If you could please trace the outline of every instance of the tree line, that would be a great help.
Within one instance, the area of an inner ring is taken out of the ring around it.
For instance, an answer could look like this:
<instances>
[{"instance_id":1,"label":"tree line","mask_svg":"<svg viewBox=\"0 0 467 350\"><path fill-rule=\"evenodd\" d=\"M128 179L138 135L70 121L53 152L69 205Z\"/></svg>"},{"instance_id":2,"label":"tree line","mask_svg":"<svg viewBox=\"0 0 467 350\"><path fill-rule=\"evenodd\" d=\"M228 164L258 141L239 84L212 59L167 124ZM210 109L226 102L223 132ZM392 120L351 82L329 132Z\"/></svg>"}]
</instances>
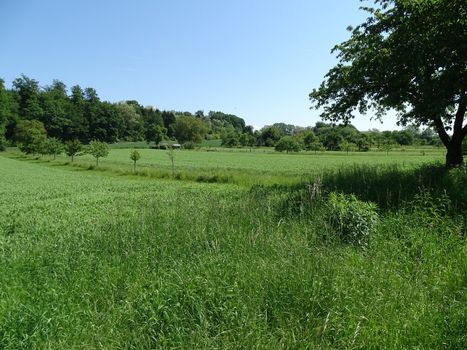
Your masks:
<instances>
[{"instance_id":1,"label":"tree line","mask_svg":"<svg viewBox=\"0 0 467 350\"><path fill-rule=\"evenodd\" d=\"M11 88L7 89L0 78L0 148L6 144L17 145L24 153L39 154L58 154L61 148L80 143L85 144L95 141L110 143L121 141L145 141L157 145L166 140L178 141L188 148L205 139L221 139L223 147L274 147L278 151L299 151L304 149L312 151L327 150L332 151L343 150L368 151L371 147L386 148L399 145L439 145L440 141L435 132L428 127L422 131L415 127L408 127L400 131L380 131L376 130L361 132L351 125L336 125L319 122L313 127L302 127L284 123L276 123L258 130L246 124L243 119L235 115L212 111L206 114L200 110L194 113L160 110L150 106L143 106L134 100L112 103L100 99L94 88L83 88L76 84L68 90L63 82L55 79L51 85L41 87L38 81L22 75L13 81Z\"/></svg>"},{"instance_id":2,"label":"tree line","mask_svg":"<svg viewBox=\"0 0 467 350\"><path fill-rule=\"evenodd\" d=\"M242 132L246 129L244 120L234 115L211 111L206 116L202 110L193 114L189 112L165 111L149 106L143 106L134 100L113 103L101 100L96 90L90 87L83 88L78 85L73 86L68 90L63 82L55 79L51 85L40 87L39 82L23 75L13 81L11 88L6 88L4 80L0 79L0 144L18 145L25 142L25 135L44 135L64 142L76 140L86 144L93 140L111 143L122 141L144 141L157 144L164 140L176 140L181 143L197 143L206 138L219 138L227 127Z\"/></svg>"},{"instance_id":3,"label":"tree line","mask_svg":"<svg viewBox=\"0 0 467 350\"><path fill-rule=\"evenodd\" d=\"M351 124L345 125L336 125L329 123L317 122L314 127L303 127L282 123L276 123L270 126L266 126L260 130L242 134L232 129L226 129L221 136L223 145L227 147L248 146L261 146L274 147L277 151L296 152L303 150L314 151L369 151L371 147L386 150L395 147L414 145L424 145L441 146L440 141L435 132L429 128L422 130L416 127L408 127L399 131L385 131L373 130L361 132Z\"/></svg>"}]
</instances>

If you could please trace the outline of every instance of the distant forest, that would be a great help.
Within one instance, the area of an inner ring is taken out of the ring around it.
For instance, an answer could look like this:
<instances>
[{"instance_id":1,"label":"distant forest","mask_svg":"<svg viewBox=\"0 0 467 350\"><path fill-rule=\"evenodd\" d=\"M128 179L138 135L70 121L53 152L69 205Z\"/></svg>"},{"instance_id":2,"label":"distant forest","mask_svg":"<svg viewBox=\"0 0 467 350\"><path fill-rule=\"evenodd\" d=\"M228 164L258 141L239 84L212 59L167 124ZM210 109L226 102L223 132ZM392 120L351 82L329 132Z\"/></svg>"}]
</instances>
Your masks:
<instances>
[{"instance_id":1,"label":"distant forest","mask_svg":"<svg viewBox=\"0 0 467 350\"><path fill-rule=\"evenodd\" d=\"M319 122L313 127L301 127L284 123L278 123L256 130L238 116L217 111L211 111L206 114L202 111L190 112L165 111L149 106L142 106L138 101L132 100L113 103L101 100L93 87L82 88L78 84L68 89L64 83L55 79L50 86L41 87L39 82L23 75L13 81L11 88L5 87L4 81L0 78L0 144L14 145L20 142L18 135L24 134L32 125L45 131L47 137L55 138L63 142L75 140L85 143L95 140L110 143L122 141L146 141L155 145L165 140L173 140L189 146L206 140L221 139L224 147L259 146L276 147L277 151L322 150L350 150L366 151L373 147L390 147L400 145L439 145L439 139L431 129L420 130L413 126L400 131L381 131L376 130L361 132L351 125L335 125Z\"/></svg>"}]
</instances>

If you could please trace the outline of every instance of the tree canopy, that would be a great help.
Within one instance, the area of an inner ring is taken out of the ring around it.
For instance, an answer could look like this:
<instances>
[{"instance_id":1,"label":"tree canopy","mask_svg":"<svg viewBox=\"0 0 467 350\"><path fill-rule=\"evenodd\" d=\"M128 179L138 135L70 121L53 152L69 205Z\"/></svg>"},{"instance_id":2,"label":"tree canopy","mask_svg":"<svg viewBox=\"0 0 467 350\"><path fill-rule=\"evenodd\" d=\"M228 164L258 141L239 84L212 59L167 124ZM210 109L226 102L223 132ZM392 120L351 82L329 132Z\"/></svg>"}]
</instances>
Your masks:
<instances>
[{"instance_id":1,"label":"tree canopy","mask_svg":"<svg viewBox=\"0 0 467 350\"><path fill-rule=\"evenodd\" d=\"M463 0L374 0L375 7L362 7L369 15L365 22L352 29L350 39L334 47L333 52L337 52L338 64L327 73L324 81L319 88L312 91L310 97L313 107L323 109L321 116L324 120L349 122L357 112L364 113L374 109L378 119L391 109L397 111L400 124L405 125L413 124L434 127L447 150L446 165L457 166L463 163L461 144L467 133L467 127L464 123L467 101L467 2Z\"/></svg>"},{"instance_id":2,"label":"tree canopy","mask_svg":"<svg viewBox=\"0 0 467 350\"><path fill-rule=\"evenodd\" d=\"M82 145L94 140L102 141L110 143L118 141L145 141L157 144L163 140L184 143L185 148L203 140L221 140L224 147L243 147L264 146L275 147L283 137L290 136L307 150L340 150L344 141L356 145L359 151L368 151L371 147L381 149L381 145L389 142L396 147L409 144L432 145L439 146L439 139L432 129L428 128L421 130L417 127L408 127L401 131L383 132L376 131L360 132L352 124L343 125L321 122L317 122L315 126L303 127L285 123L275 123L254 131L252 126L245 125L244 120L234 115L210 111L206 113L201 110L194 113L189 112L163 111L151 106L142 106L138 101L130 100L114 103L101 100L96 90L89 87L83 88L76 84L68 90L63 82L55 80L49 85L42 86L35 80L23 75L14 81L11 88L5 86L4 81L0 78L0 150L16 145L33 154L47 154L47 139L54 138L65 144L66 153L73 159L74 155L80 154ZM31 128L31 133L24 131Z\"/></svg>"},{"instance_id":3,"label":"tree canopy","mask_svg":"<svg viewBox=\"0 0 467 350\"><path fill-rule=\"evenodd\" d=\"M22 75L13 81L10 90L5 85L4 80L0 79L0 143L4 149L6 143L15 144L15 135L23 120L40 122L45 129L47 137L54 137L63 142L78 140L83 143L88 143L92 140L97 140L112 143L119 141L139 141L144 140L157 143L162 140L167 139L175 140L175 131L180 138L179 142L200 142L203 138L219 139L225 130L233 129L240 134L253 129L245 125L245 121L241 118L234 115L210 111L206 116L203 111L199 111L194 114L187 112L163 111L151 106L141 106L138 101L130 100L114 103L101 100L96 90L91 87L82 88L78 85L73 86L68 90L65 84L59 80L55 80L49 85L43 87L34 79ZM194 130L190 131L184 128L193 126ZM178 119L182 120L176 125Z\"/></svg>"},{"instance_id":4,"label":"tree canopy","mask_svg":"<svg viewBox=\"0 0 467 350\"><path fill-rule=\"evenodd\" d=\"M176 139L183 143L186 142L200 142L207 132L207 127L205 123L200 119L190 116L181 116L176 119L174 126L174 132Z\"/></svg>"}]
</instances>

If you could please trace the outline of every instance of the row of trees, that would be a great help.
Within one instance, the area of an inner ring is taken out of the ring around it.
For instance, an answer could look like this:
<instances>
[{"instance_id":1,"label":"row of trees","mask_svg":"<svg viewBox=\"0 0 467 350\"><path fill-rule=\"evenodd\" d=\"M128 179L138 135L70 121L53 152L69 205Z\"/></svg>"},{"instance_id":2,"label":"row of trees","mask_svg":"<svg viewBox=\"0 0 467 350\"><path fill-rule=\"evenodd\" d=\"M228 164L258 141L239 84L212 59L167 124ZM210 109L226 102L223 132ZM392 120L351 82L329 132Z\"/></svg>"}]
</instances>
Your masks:
<instances>
[{"instance_id":1,"label":"row of trees","mask_svg":"<svg viewBox=\"0 0 467 350\"><path fill-rule=\"evenodd\" d=\"M267 126L258 131L248 130L242 133L232 129L228 129L221 135L222 139L222 144L227 147L248 146L263 146L274 147L279 151L298 151L304 149L317 151L318 150L327 150L331 151L348 150L368 151L371 147L382 148L393 146L422 145L431 145L440 146L440 141L436 134L432 129L428 128L421 130L415 127L409 127L400 131L382 131L374 130L363 132L358 131L353 125L336 125L319 122L315 126L306 128L282 123L276 123L271 126Z\"/></svg>"},{"instance_id":2,"label":"row of trees","mask_svg":"<svg viewBox=\"0 0 467 350\"><path fill-rule=\"evenodd\" d=\"M19 148L24 154L39 155L53 155L54 161L57 156L64 152L70 157L72 162L73 162L76 155L91 154L96 160L96 166L98 166L99 158L108 156L109 150L107 143L95 140L91 141L87 145L83 145L78 139L66 141L65 143L55 137L48 137L43 124L35 120L25 120L20 122L19 128L15 136L18 141Z\"/></svg>"},{"instance_id":3,"label":"row of trees","mask_svg":"<svg viewBox=\"0 0 467 350\"><path fill-rule=\"evenodd\" d=\"M58 139L54 137L47 137L42 124L36 121L24 121L25 125L23 129L24 133L18 136L21 140L19 149L26 154L38 155L42 156L49 155L53 155L53 159L64 152L67 156L71 157L71 162L74 163L74 157L89 154L95 158L97 168L99 165L99 159L107 157L109 153L109 147L107 143L94 140L85 146L77 139L63 143ZM133 163L133 171L136 171L136 163L141 158L141 154L136 149L130 150L130 158ZM173 147L169 147L168 155L171 161L172 167L172 176L174 176L174 161L175 155Z\"/></svg>"},{"instance_id":4,"label":"row of trees","mask_svg":"<svg viewBox=\"0 0 467 350\"><path fill-rule=\"evenodd\" d=\"M0 147L7 141L16 145L20 140L16 137L22 133L23 123L33 121L41 123L48 137L56 138L63 141L78 140L83 143L88 143L92 140L97 140L109 143L120 141L143 141L158 143L165 139L175 139L181 143L190 142L199 142L205 138L219 138L226 128L242 132L246 129L245 122L242 118L220 112L209 112L206 116L202 110L192 114L188 112L162 111L149 106L144 107L134 100L116 103L101 101L95 89L91 88L82 88L78 85L73 86L69 91L63 82L56 80L50 85L41 88L38 81L23 75L14 80L10 89L5 87L4 81L0 79Z\"/></svg>"},{"instance_id":5,"label":"row of trees","mask_svg":"<svg viewBox=\"0 0 467 350\"><path fill-rule=\"evenodd\" d=\"M77 85L68 90L62 82L55 80L50 86L40 87L37 81L23 75L13 81L12 89L6 89L0 78L0 148L7 142L18 145L22 143L35 145L25 138L35 138L37 134L64 142L74 140L86 143L95 140L111 143L118 141L142 141L157 144L164 140L175 140L181 143L198 143L205 139L222 139L222 144L227 147L243 147L264 146L275 147L283 137L292 137L302 148L311 149L322 147L327 150L341 150L348 144L362 152L372 147L379 147L383 144L407 145L414 144L439 144L437 136L431 129L427 128L421 132L416 128L408 128L401 131L385 132L374 131L360 132L351 125L339 126L319 122L313 127L306 128L284 123L277 123L255 131L252 126L246 125L244 120L234 115L211 111L207 114L200 110L193 114L189 112L161 111L152 107L144 107L134 100L116 103L102 102L93 88L82 88ZM282 148L279 144L278 151Z\"/></svg>"}]
</instances>

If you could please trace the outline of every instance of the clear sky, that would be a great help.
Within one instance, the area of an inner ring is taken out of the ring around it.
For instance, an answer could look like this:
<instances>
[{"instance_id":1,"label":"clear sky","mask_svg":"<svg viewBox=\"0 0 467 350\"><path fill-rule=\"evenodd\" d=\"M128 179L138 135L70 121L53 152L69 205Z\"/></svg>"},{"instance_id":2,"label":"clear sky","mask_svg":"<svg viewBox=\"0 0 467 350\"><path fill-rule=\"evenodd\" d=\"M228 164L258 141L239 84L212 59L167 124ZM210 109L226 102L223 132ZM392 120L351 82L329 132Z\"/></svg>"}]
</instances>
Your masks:
<instances>
[{"instance_id":1,"label":"clear sky","mask_svg":"<svg viewBox=\"0 0 467 350\"><path fill-rule=\"evenodd\" d=\"M305 126L315 124L319 119L319 112L309 109L308 93L320 84L324 75L336 62L330 51L333 46L349 37L346 26L362 23L366 13L357 9L361 4L359 0L127 0L0 0L0 75L10 87L13 80L23 73L45 85L58 78L69 87L76 84L95 88L102 99L114 102L131 99L162 109L186 111L217 110L238 115L256 127L281 122ZM381 130L397 128L394 116L385 118L385 123L370 122L368 117L359 117L354 123L361 131L374 127Z\"/></svg>"}]
</instances>

